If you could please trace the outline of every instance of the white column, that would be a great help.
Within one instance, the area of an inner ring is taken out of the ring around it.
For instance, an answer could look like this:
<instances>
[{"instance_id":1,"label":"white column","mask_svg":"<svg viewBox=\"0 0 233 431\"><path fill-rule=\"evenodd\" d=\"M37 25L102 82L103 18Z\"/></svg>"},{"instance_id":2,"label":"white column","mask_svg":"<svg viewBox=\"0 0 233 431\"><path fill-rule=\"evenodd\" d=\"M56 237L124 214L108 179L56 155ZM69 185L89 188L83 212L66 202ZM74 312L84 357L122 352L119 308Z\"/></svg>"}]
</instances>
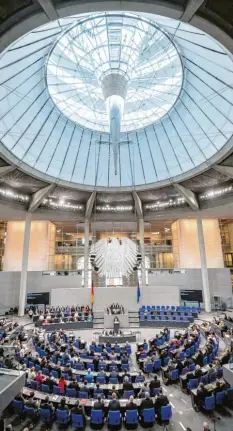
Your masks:
<instances>
[{"instance_id":1,"label":"white column","mask_svg":"<svg viewBox=\"0 0 233 431\"><path fill-rule=\"evenodd\" d=\"M18 315L23 317L25 308L26 300L27 280L28 262L29 248L30 240L31 218L32 213L27 213L25 221L24 239L23 248L22 262L21 275L20 281L19 302L19 310Z\"/></svg>"},{"instance_id":2,"label":"white column","mask_svg":"<svg viewBox=\"0 0 233 431\"><path fill-rule=\"evenodd\" d=\"M85 219L84 225L85 229L84 234L84 287L88 287L88 278L89 260L89 220L87 219Z\"/></svg>"},{"instance_id":3,"label":"white column","mask_svg":"<svg viewBox=\"0 0 233 431\"><path fill-rule=\"evenodd\" d=\"M197 218L197 227L198 235L199 247L201 266L202 279L205 310L207 312L211 312L211 298L209 284L208 272L206 259L206 255L204 237L203 227L202 220L201 218Z\"/></svg>"},{"instance_id":4,"label":"white column","mask_svg":"<svg viewBox=\"0 0 233 431\"><path fill-rule=\"evenodd\" d=\"M143 218L139 218L138 221L139 227L139 231L140 247L142 260L141 263L141 267L142 283L142 287L146 286L146 282L145 263L145 256L144 237L144 222Z\"/></svg>"}]
</instances>

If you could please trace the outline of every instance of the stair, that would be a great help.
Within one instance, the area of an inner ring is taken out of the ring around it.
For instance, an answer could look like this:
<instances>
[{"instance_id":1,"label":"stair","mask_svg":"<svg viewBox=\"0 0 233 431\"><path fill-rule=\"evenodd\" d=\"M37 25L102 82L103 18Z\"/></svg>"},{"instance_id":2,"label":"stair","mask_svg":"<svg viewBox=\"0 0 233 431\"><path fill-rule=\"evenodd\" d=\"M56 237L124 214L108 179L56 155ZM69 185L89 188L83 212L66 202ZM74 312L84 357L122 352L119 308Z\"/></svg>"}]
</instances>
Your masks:
<instances>
[{"instance_id":1,"label":"stair","mask_svg":"<svg viewBox=\"0 0 233 431\"><path fill-rule=\"evenodd\" d=\"M138 311L128 311L129 319L129 327L138 327L140 326L139 321L139 315Z\"/></svg>"},{"instance_id":2,"label":"stair","mask_svg":"<svg viewBox=\"0 0 233 431\"><path fill-rule=\"evenodd\" d=\"M103 329L104 327L104 312L102 311L97 311L93 313L93 328L96 329Z\"/></svg>"}]
</instances>

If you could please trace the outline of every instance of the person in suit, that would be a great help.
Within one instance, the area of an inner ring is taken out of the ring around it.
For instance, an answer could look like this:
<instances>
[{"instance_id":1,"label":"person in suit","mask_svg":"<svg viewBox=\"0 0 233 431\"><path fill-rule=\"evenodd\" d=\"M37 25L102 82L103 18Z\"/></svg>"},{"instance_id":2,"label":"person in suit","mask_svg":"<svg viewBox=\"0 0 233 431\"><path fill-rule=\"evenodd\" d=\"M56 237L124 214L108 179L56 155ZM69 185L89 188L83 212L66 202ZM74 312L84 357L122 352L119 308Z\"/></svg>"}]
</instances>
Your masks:
<instances>
[{"instance_id":1,"label":"person in suit","mask_svg":"<svg viewBox=\"0 0 233 431\"><path fill-rule=\"evenodd\" d=\"M154 376L154 380L151 381L149 385L150 392L151 396L153 396L153 392L156 387L156 389L159 388L161 385L160 380L158 378L156 374Z\"/></svg>"},{"instance_id":2,"label":"person in suit","mask_svg":"<svg viewBox=\"0 0 233 431\"><path fill-rule=\"evenodd\" d=\"M133 395L131 395L127 404L126 405L126 410L138 410L138 405L135 403Z\"/></svg>"},{"instance_id":3,"label":"person in suit","mask_svg":"<svg viewBox=\"0 0 233 431\"><path fill-rule=\"evenodd\" d=\"M197 406L200 408L202 407L205 399L209 394L203 383L200 383L197 389L196 402Z\"/></svg>"},{"instance_id":4,"label":"person in suit","mask_svg":"<svg viewBox=\"0 0 233 431\"><path fill-rule=\"evenodd\" d=\"M129 400L126 405L125 412L125 427L127 430L131 430L136 428L135 424L127 424L126 421L126 417L127 411L137 411L138 413L138 407L134 400L134 397L132 396L130 396Z\"/></svg>"},{"instance_id":5,"label":"person in suit","mask_svg":"<svg viewBox=\"0 0 233 431\"><path fill-rule=\"evenodd\" d=\"M45 400L41 402L40 409L49 410L50 410L51 415L53 415L55 411L55 409L53 405L51 405L53 404L49 402L49 396L45 396L47 397L44 399Z\"/></svg>"},{"instance_id":6,"label":"person in suit","mask_svg":"<svg viewBox=\"0 0 233 431\"><path fill-rule=\"evenodd\" d=\"M123 386L123 391L129 391L134 390L133 385L133 384L129 382L129 379L127 375L124 379Z\"/></svg>"},{"instance_id":7,"label":"person in suit","mask_svg":"<svg viewBox=\"0 0 233 431\"><path fill-rule=\"evenodd\" d=\"M97 396L97 400L94 402L93 409L95 410L99 410L104 411L104 403L100 394Z\"/></svg>"},{"instance_id":8,"label":"person in suit","mask_svg":"<svg viewBox=\"0 0 233 431\"><path fill-rule=\"evenodd\" d=\"M151 424L147 423L145 425L144 421L143 410L146 409L154 408L154 405L152 400L150 397L149 391L145 393L145 397L142 401L139 408L140 419L140 423L143 428L146 427L152 428L153 424L153 422L150 427L149 425Z\"/></svg>"},{"instance_id":9,"label":"person in suit","mask_svg":"<svg viewBox=\"0 0 233 431\"><path fill-rule=\"evenodd\" d=\"M69 410L67 405L66 404L66 399L64 396L61 400L59 406L58 404L58 409L63 411L67 411L68 412Z\"/></svg>"},{"instance_id":10,"label":"person in suit","mask_svg":"<svg viewBox=\"0 0 233 431\"><path fill-rule=\"evenodd\" d=\"M193 374L195 376L193 377L199 379L203 374L201 367L198 365L197 365L195 370Z\"/></svg>"},{"instance_id":11,"label":"person in suit","mask_svg":"<svg viewBox=\"0 0 233 431\"><path fill-rule=\"evenodd\" d=\"M115 411L119 410L120 412L120 404L119 400L118 400L115 392L113 392L112 395L112 399L109 403L108 410L111 411Z\"/></svg>"},{"instance_id":12,"label":"person in suit","mask_svg":"<svg viewBox=\"0 0 233 431\"><path fill-rule=\"evenodd\" d=\"M165 406L169 404L169 401L166 395L163 394L162 389L160 387L159 394L156 399L155 404L155 409L158 419L161 420L161 407Z\"/></svg>"}]
</instances>

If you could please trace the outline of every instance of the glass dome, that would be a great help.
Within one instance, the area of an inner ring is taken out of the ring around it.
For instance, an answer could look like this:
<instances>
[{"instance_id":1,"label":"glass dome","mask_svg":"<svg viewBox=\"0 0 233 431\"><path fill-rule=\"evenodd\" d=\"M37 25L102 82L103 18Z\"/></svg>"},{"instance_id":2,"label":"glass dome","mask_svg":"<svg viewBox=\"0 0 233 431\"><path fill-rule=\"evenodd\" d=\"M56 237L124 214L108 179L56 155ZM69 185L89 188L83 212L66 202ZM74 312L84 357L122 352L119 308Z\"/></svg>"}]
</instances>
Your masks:
<instances>
[{"instance_id":1,"label":"glass dome","mask_svg":"<svg viewBox=\"0 0 233 431\"><path fill-rule=\"evenodd\" d=\"M233 133L233 63L231 54L220 44L204 32L187 24L172 19L150 14L145 15L119 12L94 14L82 16L72 16L48 23L26 34L8 47L0 56L0 146L3 157L30 173L46 181L92 190L152 188L184 180L208 168L231 149L230 139Z\"/></svg>"},{"instance_id":2,"label":"glass dome","mask_svg":"<svg viewBox=\"0 0 233 431\"><path fill-rule=\"evenodd\" d=\"M178 98L182 85L183 74L180 56L174 44L165 32L153 22L130 14L120 14L106 13L84 18L63 33L50 52L47 64L46 76L49 92L55 104L64 115L81 126L100 132L109 132L109 122L108 111L105 101L104 87L108 75L118 76L124 84L124 112L121 124L121 132L128 132L142 128L158 121L167 114Z\"/></svg>"}]
</instances>

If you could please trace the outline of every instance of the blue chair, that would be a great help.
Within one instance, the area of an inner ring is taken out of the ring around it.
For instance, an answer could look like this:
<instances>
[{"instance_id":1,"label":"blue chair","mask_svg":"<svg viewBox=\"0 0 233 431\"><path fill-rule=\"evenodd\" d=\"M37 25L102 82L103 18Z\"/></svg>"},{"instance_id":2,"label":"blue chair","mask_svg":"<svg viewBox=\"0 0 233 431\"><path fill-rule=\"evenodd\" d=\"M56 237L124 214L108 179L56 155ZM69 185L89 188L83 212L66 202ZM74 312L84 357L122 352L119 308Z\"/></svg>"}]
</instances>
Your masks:
<instances>
[{"instance_id":1,"label":"blue chair","mask_svg":"<svg viewBox=\"0 0 233 431\"><path fill-rule=\"evenodd\" d=\"M204 357L203 358L203 366L205 367L208 363L208 357L206 356Z\"/></svg>"},{"instance_id":2,"label":"blue chair","mask_svg":"<svg viewBox=\"0 0 233 431\"><path fill-rule=\"evenodd\" d=\"M45 357L46 356L46 352L45 351L41 349L40 351L40 355L41 357Z\"/></svg>"},{"instance_id":3,"label":"blue chair","mask_svg":"<svg viewBox=\"0 0 233 431\"><path fill-rule=\"evenodd\" d=\"M159 370L161 367L161 359L158 359L154 361L154 365L153 366L154 370Z\"/></svg>"},{"instance_id":4,"label":"blue chair","mask_svg":"<svg viewBox=\"0 0 233 431\"><path fill-rule=\"evenodd\" d=\"M205 397L204 404L204 406L203 406L206 411L213 411L215 407L215 397L213 396L209 396L211 397Z\"/></svg>"},{"instance_id":5,"label":"blue chair","mask_svg":"<svg viewBox=\"0 0 233 431\"><path fill-rule=\"evenodd\" d=\"M30 368L34 367L34 362L28 361L28 368Z\"/></svg>"},{"instance_id":6,"label":"blue chair","mask_svg":"<svg viewBox=\"0 0 233 431\"><path fill-rule=\"evenodd\" d=\"M170 420L172 416L172 409L170 404L166 405L168 406L162 406L161 409L161 420L162 422L166 422Z\"/></svg>"},{"instance_id":7,"label":"blue chair","mask_svg":"<svg viewBox=\"0 0 233 431\"><path fill-rule=\"evenodd\" d=\"M76 414L72 413L71 416L71 420L72 428L79 429L84 429L85 425L84 422L83 415L79 414Z\"/></svg>"},{"instance_id":8,"label":"blue chair","mask_svg":"<svg viewBox=\"0 0 233 431\"><path fill-rule=\"evenodd\" d=\"M186 357L189 357L191 354L191 350L192 349L188 348L185 353L186 353Z\"/></svg>"},{"instance_id":9,"label":"blue chair","mask_svg":"<svg viewBox=\"0 0 233 431\"><path fill-rule=\"evenodd\" d=\"M84 391L79 391L78 394L78 398L81 399L88 399L88 392Z\"/></svg>"},{"instance_id":10,"label":"blue chair","mask_svg":"<svg viewBox=\"0 0 233 431\"><path fill-rule=\"evenodd\" d=\"M192 389L196 389L198 386L198 379L190 379L188 382L187 387L190 392Z\"/></svg>"},{"instance_id":11,"label":"blue chair","mask_svg":"<svg viewBox=\"0 0 233 431\"><path fill-rule=\"evenodd\" d=\"M37 381L33 380L32 380L30 384L30 385L33 390L37 390L38 389L38 385Z\"/></svg>"},{"instance_id":12,"label":"blue chair","mask_svg":"<svg viewBox=\"0 0 233 431\"><path fill-rule=\"evenodd\" d=\"M116 377L110 377L109 382L111 384L118 384L118 378Z\"/></svg>"},{"instance_id":13,"label":"blue chair","mask_svg":"<svg viewBox=\"0 0 233 431\"><path fill-rule=\"evenodd\" d=\"M37 372L41 370L41 369L40 365L36 364L35 367L35 371Z\"/></svg>"},{"instance_id":14,"label":"blue chair","mask_svg":"<svg viewBox=\"0 0 233 431\"><path fill-rule=\"evenodd\" d=\"M89 374L91 375L87 374L85 375L85 379L88 383L92 383L93 381L93 375Z\"/></svg>"},{"instance_id":15,"label":"blue chair","mask_svg":"<svg viewBox=\"0 0 233 431\"><path fill-rule=\"evenodd\" d=\"M173 370L170 372L170 380L173 381L177 381L179 378L179 373L177 369Z\"/></svg>"},{"instance_id":16,"label":"blue chair","mask_svg":"<svg viewBox=\"0 0 233 431\"><path fill-rule=\"evenodd\" d=\"M44 384L42 384L41 388L42 392L49 393L50 393L50 390L48 385Z\"/></svg>"},{"instance_id":17,"label":"blue chair","mask_svg":"<svg viewBox=\"0 0 233 431\"><path fill-rule=\"evenodd\" d=\"M224 403L225 397L226 396L225 391L222 391L215 394L215 399L216 405L222 405Z\"/></svg>"},{"instance_id":18,"label":"blue chair","mask_svg":"<svg viewBox=\"0 0 233 431\"><path fill-rule=\"evenodd\" d=\"M76 395L76 389L74 388L67 388L66 391L66 396L69 397L74 397L75 399Z\"/></svg>"},{"instance_id":19,"label":"blue chair","mask_svg":"<svg viewBox=\"0 0 233 431\"><path fill-rule=\"evenodd\" d=\"M190 363L189 370L190 372L194 371L196 367L196 366L193 362L191 365Z\"/></svg>"},{"instance_id":20,"label":"blue chair","mask_svg":"<svg viewBox=\"0 0 233 431\"><path fill-rule=\"evenodd\" d=\"M106 382L106 378L103 376L97 376L96 381L97 382L101 384L105 384Z\"/></svg>"},{"instance_id":21,"label":"blue chair","mask_svg":"<svg viewBox=\"0 0 233 431\"><path fill-rule=\"evenodd\" d=\"M61 395L61 390L59 386L54 385L53 388L53 394L57 395Z\"/></svg>"},{"instance_id":22,"label":"blue chair","mask_svg":"<svg viewBox=\"0 0 233 431\"><path fill-rule=\"evenodd\" d=\"M168 357L164 358L164 366L167 366L170 359L169 355Z\"/></svg>"},{"instance_id":23,"label":"blue chair","mask_svg":"<svg viewBox=\"0 0 233 431\"><path fill-rule=\"evenodd\" d=\"M74 369L79 370L83 370L83 368L84 368L82 363L78 363L74 365Z\"/></svg>"},{"instance_id":24,"label":"blue chair","mask_svg":"<svg viewBox=\"0 0 233 431\"><path fill-rule=\"evenodd\" d=\"M13 405L14 413L20 416L23 414L24 406L22 401L18 400L13 400L12 407Z\"/></svg>"},{"instance_id":25,"label":"blue chair","mask_svg":"<svg viewBox=\"0 0 233 431\"><path fill-rule=\"evenodd\" d=\"M188 367L184 367L181 374L184 375L186 375L188 372Z\"/></svg>"},{"instance_id":26,"label":"blue chair","mask_svg":"<svg viewBox=\"0 0 233 431\"><path fill-rule=\"evenodd\" d=\"M61 425L66 425L68 424L70 419L69 414L70 413L66 410L61 410L57 409L56 412L56 422Z\"/></svg>"},{"instance_id":27,"label":"blue chair","mask_svg":"<svg viewBox=\"0 0 233 431\"><path fill-rule=\"evenodd\" d=\"M122 370L124 371L126 371L124 370L129 371L129 364L128 363L126 364L122 364Z\"/></svg>"},{"instance_id":28,"label":"blue chair","mask_svg":"<svg viewBox=\"0 0 233 431\"><path fill-rule=\"evenodd\" d=\"M143 424L143 428L151 428L153 425L155 421L155 413L154 408L149 408L151 409L144 409L142 410Z\"/></svg>"},{"instance_id":29,"label":"blue chair","mask_svg":"<svg viewBox=\"0 0 233 431\"><path fill-rule=\"evenodd\" d=\"M50 409L40 409L40 420L45 424L50 424L52 421L52 415Z\"/></svg>"},{"instance_id":30,"label":"blue chair","mask_svg":"<svg viewBox=\"0 0 233 431\"><path fill-rule=\"evenodd\" d=\"M42 373L43 375L47 375L48 377L49 373L49 369L45 368L42 368Z\"/></svg>"},{"instance_id":31,"label":"blue chair","mask_svg":"<svg viewBox=\"0 0 233 431\"><path fill-rule=\"evenodd\" d=\"M158 395L159 394L159 390L161 389L157 388L154 388L153 391L153 396Z\"/></svg>"},{"instance_id":32,"label":"blue chair","mask_svg":"<svg viewBox=\"0 0 233 431\"><path fill-rule=\"evenodd\" d=\"M135 382L135 383L139 383L144 381L144 376L142 376L138 375L137 377L136 375Z\"/></svg>"},{"instance_id":33,"label":"blue chair","mask_svg":"<svg viewBox=\"0 0 233 431\"><path fill-rule=\"evenodd\" d=\"M124 391L123 394L123 399L129 399L131 395L134 396L134 390L130 390L128 391Z\"/></svg>"},{"instance_id":34,"label":"blue chair","mask_svg":"<svg viewBox=\"0 0 233 431\"><path fill-rule=\"evenodd\" d=\"M29 407L25 405L24 408L24 412L28 418L29 418L34 421L35 421L37 417L36 415L36 411L33 407Z\"/></svg>"},{"instance_id":35,"label":"blue chair","mask_svg":"<svg viewBox=\"0 0 233 431\"><path fill-rule=\"evenodd\" d=\"M209 384L208 383L209 378L208 380L208 374L204 375L200 377L200 382L204 384L205 385Z\"/></svg>"},{"instance_id":36,"label":"blue chair","mask_svg":"<svg viewBox=\"0 0 233 431\"><path fill-rule=\"evenodd\" d=\"M93 370L94 372L94 364L90 363L88 365L89 370L90 368L92 372Z\"/></svg>"},{"instance_id":37,"label":"blue chair","mask_svg":"<svg viewBox=\"0 0 233 431\"><path fill-rule=\"evenodd\" d=\"M208 373L209 383L215 382L217 378L217 373L215 372L213 372L209 374Z\"/></svg>"},{"instance_id":38,"label":"blue chair","mask_svg":"<svg viewBox=\"0 0 233 431\"><path fill-rule=\"evenodd\" d=\"M147 363L144 368L144 372L147 373L153 373L153 363Z\"/></svg>"},{"instance_id":39,"label":"blue chair","mask_svg":"<svg viewBox=\"0 0 233 431\"><path fill-rule=\"evenodd\" d=\"M226 394L227 398L227 402L230 403L232 403L233 401L233 388L228 388Z\"/></svg>"},{"instance_id":40,"label":"blue chair","mask_svg":"<svg viewBox=\"0 0 233 431\"><path fill-rule=\"evenodd\" d=\"M113 427L114 427L115 430L121 428L121 414L119 410L115 411L111 411L110 409L108 416L108 426Z\"/></svg>"},{"instance_id":41,"label":"blue chair","mask_svg":"<svg viewBox=\"0 0 233 431\"><path fill-rule=\"evenodd\" d=\"M53 371L52 369L51 374L53 377L58 379L58 371L54 370Z\"/></svg>"},{"instance_id":42,"label":"blue chair","mask_svg":"<svg viewBox=\"0 0 233 431\"><path fill-rule=\"evenodd\" d=\"M129 430L136 429L138 425L138 411L136 410L126 410L125 419L125 425L126 429L131 429Z\"/></svg>"},{"instance_id":43,"label":"blue chair","mask_svg":"<svg viewBox=\"0 0 233 431\"><path fill-rule=\"evenodd\" d=\"M104 418L102 410L96 410L92 409L91 413L90 426L94 428L95 430L95 426L97 429L101 429L103 427L104 423Z\"/></svg>"},{"instance_id":44,"label":"blue chair","mask_svg":"<svg viewBox=\"0 0 233 431\"><path fill-rule=\"evenodd\" d=\"M179 357L179 358L182 362L185 358L185 352L180 352Z\"/></svg>"}]
</instances>

